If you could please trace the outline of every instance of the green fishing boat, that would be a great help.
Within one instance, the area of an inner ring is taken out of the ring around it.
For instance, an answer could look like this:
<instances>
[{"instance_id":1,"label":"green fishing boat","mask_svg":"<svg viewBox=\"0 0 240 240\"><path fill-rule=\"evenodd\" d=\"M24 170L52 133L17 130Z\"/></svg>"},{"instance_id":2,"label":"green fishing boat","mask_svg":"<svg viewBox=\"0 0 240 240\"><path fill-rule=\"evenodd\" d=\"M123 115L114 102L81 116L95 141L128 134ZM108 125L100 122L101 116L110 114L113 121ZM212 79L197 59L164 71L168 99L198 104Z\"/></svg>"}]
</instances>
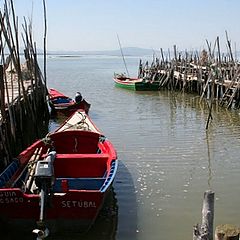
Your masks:
<instances>
[{"instance_id":1,"label":"green fishing boat","mask_svg":"<svg viewBox=\"0 0 240 240\"><path fill-rule=\"evenodd\" d=\"M139 78L133 78L125 76L126 75L115 74L113 79L115 83L116 86L119 87L132 90L139 91L155 91L159 90L159 83L153 81L153 82Z\"/></svg>"}]
</instances>

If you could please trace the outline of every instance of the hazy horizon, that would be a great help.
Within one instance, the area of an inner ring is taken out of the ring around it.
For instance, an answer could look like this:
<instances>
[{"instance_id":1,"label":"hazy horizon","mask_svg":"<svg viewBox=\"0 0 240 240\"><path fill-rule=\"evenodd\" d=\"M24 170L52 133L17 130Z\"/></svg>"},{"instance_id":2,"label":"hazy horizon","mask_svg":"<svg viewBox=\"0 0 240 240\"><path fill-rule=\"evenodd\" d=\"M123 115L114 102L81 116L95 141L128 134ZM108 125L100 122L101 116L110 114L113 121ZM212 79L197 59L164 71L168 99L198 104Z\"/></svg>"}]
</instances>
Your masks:
<instances>
[{"instance_id":1,"label":"hazy horizon","mask_svg":"<svg viewBox=\"0 0 240 240\"><path fill-rule=\"evenodd\" d=\"M150 49L165 49L172 48L175 44L179 50L198 50L206 48L206 38L213 46L218 35L220 39L221 49L226 48L226 39L225 30L227 32L233 48L239 49L238 41L240 34L240 29L236 28L236 24L239 20L239 15L238 10L240 6L240 2L236 0L213 0L209 1L205 0L200 1L188 0L171 0L167 1L159 0L140 0L136 2L127 0L118 1L110 0L101 1L97 0L85 1L73 1L75 0L63 1L52 0L46 1L47 15L47 48L51 51L92 51L113 50L119 48L117 37L119 35L122 47L136 47ZM37 43L38 48L42 48L43 44L43 32L44 28L43 7L42 0L15 0L16 16L19 16L19 24L22 24L23 16L33 20L33 35L34 39Z\"/></svg>"}]
</instances>

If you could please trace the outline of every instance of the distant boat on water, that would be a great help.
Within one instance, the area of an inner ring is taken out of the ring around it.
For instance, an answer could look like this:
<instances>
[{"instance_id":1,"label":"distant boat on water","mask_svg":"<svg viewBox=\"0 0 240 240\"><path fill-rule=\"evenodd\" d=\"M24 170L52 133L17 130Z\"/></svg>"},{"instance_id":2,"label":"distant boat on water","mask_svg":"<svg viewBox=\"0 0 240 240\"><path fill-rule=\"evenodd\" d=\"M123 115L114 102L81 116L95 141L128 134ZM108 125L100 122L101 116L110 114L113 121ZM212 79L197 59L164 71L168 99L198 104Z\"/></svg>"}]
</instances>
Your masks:
<instances>
[{"instance_id":1,"label":"distant boat on water","mask_svg":"<svg viewBox=\"0 0 240 240\"><path fill-rule=\"evenodd\" d=\"M155 91L159 90L159 83L157 82L151 82L151 81L140 78L136 78L128 77L124 74L114 74L114 78L113 79L115 83L116 86L119 87L132 90L139 91Z\"/></svg>"},{"instance_id":2,"label":"distant boat on water","mask_svg":"<svg viewBox=\"0 0 240 240\"><path fill-rule=\"evenodd\" d=\"M91 105L85 100L79 92L77 92L75 99L73 99L56 90L57 89L50 88L49 91L49 104L52 110L52 112L56 113L57 112L61 112L67 114L71 114L77 110L81 109L88 113Z\"/></svg>"},{"instance_id":3,"label":"distant boat on water","mask_svg":"<svg viewBox=\"0 0 240 240\"><path fill-rule=\"evenodd\" d=\"M137 78L129 77L130 76L128 71L127 66L122 49L120 40L118 34L117 37L121 53L123 61L127 74L119 74L115 73L113 79L116 85L117 86L122 88L129 89L137 91L154 91L158 90L159 86L159 84L155 82L149 81L145 79L141 78Z\"/></svg>"}]
</instances>

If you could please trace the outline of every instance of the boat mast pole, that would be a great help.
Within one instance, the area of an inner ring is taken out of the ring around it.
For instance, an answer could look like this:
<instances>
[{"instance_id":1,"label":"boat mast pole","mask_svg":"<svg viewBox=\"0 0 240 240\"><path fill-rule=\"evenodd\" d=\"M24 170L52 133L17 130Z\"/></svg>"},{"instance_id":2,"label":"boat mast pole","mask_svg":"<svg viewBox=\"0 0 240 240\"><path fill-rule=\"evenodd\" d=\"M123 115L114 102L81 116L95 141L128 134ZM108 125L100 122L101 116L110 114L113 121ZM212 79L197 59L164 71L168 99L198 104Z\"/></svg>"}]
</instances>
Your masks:
<instances>
[{"instance_id":1,"label":"boat mast pole","mask_svg":"<svg viewBox=\"0 0 240 240\"><path fill-rule=\"evenodd\" d=\"M120 41L118 34L117 33L117 37L120 49L123 60L126 70L126 71L128 75L128 77L130 77L127 67L126 63L122 49Z\"/></svg>"}]
</instances>

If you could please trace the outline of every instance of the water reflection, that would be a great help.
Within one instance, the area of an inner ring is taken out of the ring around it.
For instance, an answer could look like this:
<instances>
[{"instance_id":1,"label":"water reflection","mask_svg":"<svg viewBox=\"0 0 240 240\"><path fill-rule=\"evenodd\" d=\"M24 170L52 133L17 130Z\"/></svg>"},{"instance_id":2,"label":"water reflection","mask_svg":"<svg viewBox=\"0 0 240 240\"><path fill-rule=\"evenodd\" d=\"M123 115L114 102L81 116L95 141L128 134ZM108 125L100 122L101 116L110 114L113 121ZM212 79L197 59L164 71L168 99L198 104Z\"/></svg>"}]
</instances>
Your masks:
<instances>
[{"instance_id":1,"label":"water reflection","mask_svg":"<svg viewBox=\"0 0 240 240\"><path fill-rule=\"evenodd\" d=\"M216 194L216 224L227 223L237 223L240 217L240 213L236 211L239 205L239 173L240 165L239 156L240 134L240 118L239 111L227 110L214 103L212 111L213 118L209 125L207 134L205 128L208 115L208 108L204 99L200 102L200 96L187 93L166 91L152 92L136 92L123 89L115 88L112 78L113 72L122 70L122 59L118 57L113 58L83 57L69 61L62 59L52 59L48 68L50 85L71 95L79 88L91 103L90 116L96 124L112 142L116 148L121 162L114 187L118 204L118 221L117 234L115 238L123 240L139 240L172 239L179 240L192 238L192 226L201 218L202 194L210 187ZM138 59L127 58L129 71L134 73L138 65ZM172 232L172 226L176 228Z\"/></svg>"},{"instance_id":2,"label":"water reflection","mask_svg":"<svg viewBox=\"0 0 240 240\"><path fill-rule=\"evenodd\" d=\"M114 186L116 192L116 196L118 200L118 205L119 209L118 214L118 224L117 239L132 240L137 240L138 227L137 204L136 193L136 189L134 184L133 177L127 166L123 162L127 162L126 155L122 152L118 152L118 158L122 160L119 163L118 171L115 179Z\"/></svg>"}]
</instances>

